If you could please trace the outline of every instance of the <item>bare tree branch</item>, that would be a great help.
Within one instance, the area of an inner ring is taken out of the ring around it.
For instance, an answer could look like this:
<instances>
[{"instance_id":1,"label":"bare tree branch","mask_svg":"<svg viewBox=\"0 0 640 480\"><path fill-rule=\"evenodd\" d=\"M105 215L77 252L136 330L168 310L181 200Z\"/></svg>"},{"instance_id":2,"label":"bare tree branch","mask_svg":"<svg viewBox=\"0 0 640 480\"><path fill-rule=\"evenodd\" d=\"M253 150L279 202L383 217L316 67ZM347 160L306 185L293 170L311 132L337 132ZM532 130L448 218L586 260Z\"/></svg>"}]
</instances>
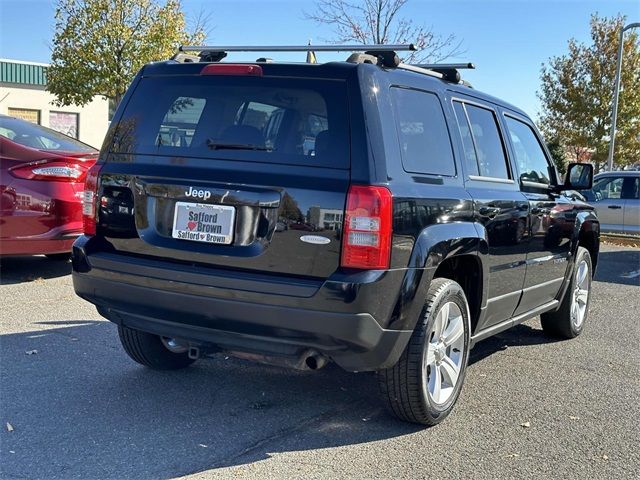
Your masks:
<instances>
[{"instance_id":1,"label":"bare tree branch","mask_svg":"<svg viewBox=\"0 0 640 480\"><path fill-rule=\"evenodd\" d=\"M403 60L407 62L425 62L436 63L463 53L462 42L453 34L443 36L434 32L432 28L415 24L412 19L399 16L402 9L409 0L365 0L360 2L347 0L317 0L314 12L304 12L305 18L319 24L330 25L335 36L329 40L336 43L351 42L367 44L414 43L419 51L411 53Z\"/></svg>"}]
</instances>

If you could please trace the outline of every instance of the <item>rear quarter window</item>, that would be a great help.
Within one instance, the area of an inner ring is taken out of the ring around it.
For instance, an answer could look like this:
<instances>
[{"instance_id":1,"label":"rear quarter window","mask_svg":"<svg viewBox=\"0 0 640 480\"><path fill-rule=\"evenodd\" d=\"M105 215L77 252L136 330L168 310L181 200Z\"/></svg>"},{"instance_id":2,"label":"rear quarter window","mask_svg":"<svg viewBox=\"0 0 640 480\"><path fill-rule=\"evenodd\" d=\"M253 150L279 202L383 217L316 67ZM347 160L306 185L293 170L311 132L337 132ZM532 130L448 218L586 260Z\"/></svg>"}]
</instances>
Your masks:
<instances>
[{"instance_id":1,"label":"rear quarter window","mask_svg":"<svg viewBox=\"0 0 640 480\"><path fill-rule=\"evenodd\" d=\"M423 91L404 88L394 87L390 90L395 111L397 132L400 146L403 169L408 172L446 176L456 176L456 170L450 137L441 103L437 95Z\"/></svg>"},{"instance_id":2,"label":"rear quarter window","mask_svg":"<svg viewBox=\"0 0 640 480\"><path fill-rule=\"evenodd\" d=\"M115 131L111 152L265 162L338 168L350 168L350 154L348 102L345 82L295 78L175 75L143 78L134 92Z\"/></svg>"}]
</instances>

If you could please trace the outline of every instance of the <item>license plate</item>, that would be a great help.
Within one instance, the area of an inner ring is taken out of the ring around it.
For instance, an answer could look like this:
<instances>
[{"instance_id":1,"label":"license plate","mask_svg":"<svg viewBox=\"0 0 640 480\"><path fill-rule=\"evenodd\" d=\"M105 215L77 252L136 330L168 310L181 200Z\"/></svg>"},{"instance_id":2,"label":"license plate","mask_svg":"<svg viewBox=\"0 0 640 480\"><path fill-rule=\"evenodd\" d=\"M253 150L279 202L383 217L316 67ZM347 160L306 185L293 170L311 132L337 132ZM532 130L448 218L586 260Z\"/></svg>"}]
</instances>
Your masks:
<instances>
[{"instance_id":1,"label":"license plate","mask_svg":"<svg viewBox=\"0 0 640 480\"><path fill-rule=\"evenodd\" d=\"M231 244L233 239L234 224L235 218L235 208L231 206L203 204L186 202L177 202L175 207L172 238L218 244Z\"/></svg>"}]
</instances>

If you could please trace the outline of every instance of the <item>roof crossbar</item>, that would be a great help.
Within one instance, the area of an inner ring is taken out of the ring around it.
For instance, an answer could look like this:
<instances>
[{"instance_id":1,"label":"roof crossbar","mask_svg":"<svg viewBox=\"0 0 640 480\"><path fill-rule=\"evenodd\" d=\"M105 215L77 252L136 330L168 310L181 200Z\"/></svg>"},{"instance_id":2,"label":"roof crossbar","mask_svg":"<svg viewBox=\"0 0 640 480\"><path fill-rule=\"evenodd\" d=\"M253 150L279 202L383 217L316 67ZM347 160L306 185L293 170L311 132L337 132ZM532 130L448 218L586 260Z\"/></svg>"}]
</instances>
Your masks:
<instances>
[{"instance_id":1,"label":"roof crossbar","mask_svg":"<svg viewBox=\"0 0 640 480\"><path fill-rule=\"evenodd\" d=\"M417 67L435 70L454 69L458 70L461 69L476 69L475 64L470 62L466 63L452 63L430 64L412 64Z\"/></svg>"},{"instance_id":2,"label":"roof crossbar","mask_svg":"<svg viewBox=\"0 0 640 480\"><path fill-rule=\"evenodd\" d=\"M469 62L467 63L453 63L431 64L415 64L413 66L430 70L439 73L444 80L454 83L462 83L462 79L459 70L464 69L475 69L475 65Z\"/></svg>"},{"instance_id":3,"label":"roof crossbar","mask_svg":"<svg viewBox=\"0 0 640 480\"><path fill-rule=\"evenodd\" d=\"M417 50L416 46L412 44L378 45L363 45L353 44L351 45L309 45L287 46L278 45L264 46L191 46L184 45L179 47L179 51L184 52L202 52L206 51L215 52L305 52L309 51L320 52L368 51L384 52L399 51L413 51Z\"/></svg>"},{"instance_id":4,"label":"roof crossbar","mask_svg":"<svg viewBox=\"0 0 640 480\"><path fill-rule=\"evenodd\" d=\"M443 74L430 69L423 68L416 65L400 63L396 67L400 69L409 71L442 79L443 78Z\"/></svg>"}]
</instances>

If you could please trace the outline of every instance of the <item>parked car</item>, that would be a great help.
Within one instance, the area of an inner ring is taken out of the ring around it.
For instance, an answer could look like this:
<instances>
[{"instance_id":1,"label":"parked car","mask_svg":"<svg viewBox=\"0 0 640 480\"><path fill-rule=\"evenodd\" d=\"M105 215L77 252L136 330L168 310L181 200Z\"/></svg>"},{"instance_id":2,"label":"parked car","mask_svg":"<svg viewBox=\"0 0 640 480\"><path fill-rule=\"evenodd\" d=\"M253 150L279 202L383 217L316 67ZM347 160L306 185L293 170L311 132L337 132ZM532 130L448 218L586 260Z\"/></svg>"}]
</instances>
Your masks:
<instances>
[{"instance_id":1,"label":"parked car","mask_svg":"<svg viewBox=\"0 0 640 480\"><path fill-rule=\"evenodd\" d=\"M609 233L640 234L640 171L613 171L599 174L595 176L592 189L583 192L587 200L595 207L601 223L601 231Z\"/></svg>"},{"instance_id":2,"label":"parked car","mask_svg":"<svg viewBox=\"0 0 640 480\"><path fill-rule=\"evenodd\" d=\"M383 401L393 415L406 421L434 425L449 415L460 393L473 344L538 315L545 334L570 339L582 333L588 314L591 281L599 255L599 223L591 205L565 197L562 191L590 188L594 170L587 164L570 164L566 182L560 184L549 153L532 120L522 110L468 87L449 69L434 70L398 64L387 46L378 51L327 64L164 62L148 64L138 74L114 116L100 159L87 175L84 234L73 246L73 280L76 293L96 305L99 313L118 325L120 341L131 359L153 369L180 369L203 357L221 352L272 364L315 370L332 361L347 371L376 371ZM302 131L311 118L326 128L316 133L314 153L304 151ZM158 133L175 125L189 132L184 143L158 143ZM299 228L328 213L341 219L340 235L325 224ZM290 230L276 234L278 221L289 217ZM104 208L115 197L121 205L105 215ZM297 222L307 212L306 222Z\"/></svg>"},{"instance_id":3,"label":"parked car","mask_svg":"<svg viewBox=\"0 0 640 480\"><path fill-rule=\"evenodd\" d=\"M289 228L293 230L307 231L312 232L316 230L316 228L313 224L302 222L297 222L289 224Z\"/></svg>"},{"instance_id":4,"label":"parked car","mask_svg":"<svg viewBox=\"0 0 640 480\"><path fill-rule=\"evenodd\" d=\"M73 242L82 232L82 196L86 174L95 163L98 151L89 145L45 127L12 117L0 115L0 196L0 256L45 254L54 259L69 259Z\"/></svg>"}]
</instances>

